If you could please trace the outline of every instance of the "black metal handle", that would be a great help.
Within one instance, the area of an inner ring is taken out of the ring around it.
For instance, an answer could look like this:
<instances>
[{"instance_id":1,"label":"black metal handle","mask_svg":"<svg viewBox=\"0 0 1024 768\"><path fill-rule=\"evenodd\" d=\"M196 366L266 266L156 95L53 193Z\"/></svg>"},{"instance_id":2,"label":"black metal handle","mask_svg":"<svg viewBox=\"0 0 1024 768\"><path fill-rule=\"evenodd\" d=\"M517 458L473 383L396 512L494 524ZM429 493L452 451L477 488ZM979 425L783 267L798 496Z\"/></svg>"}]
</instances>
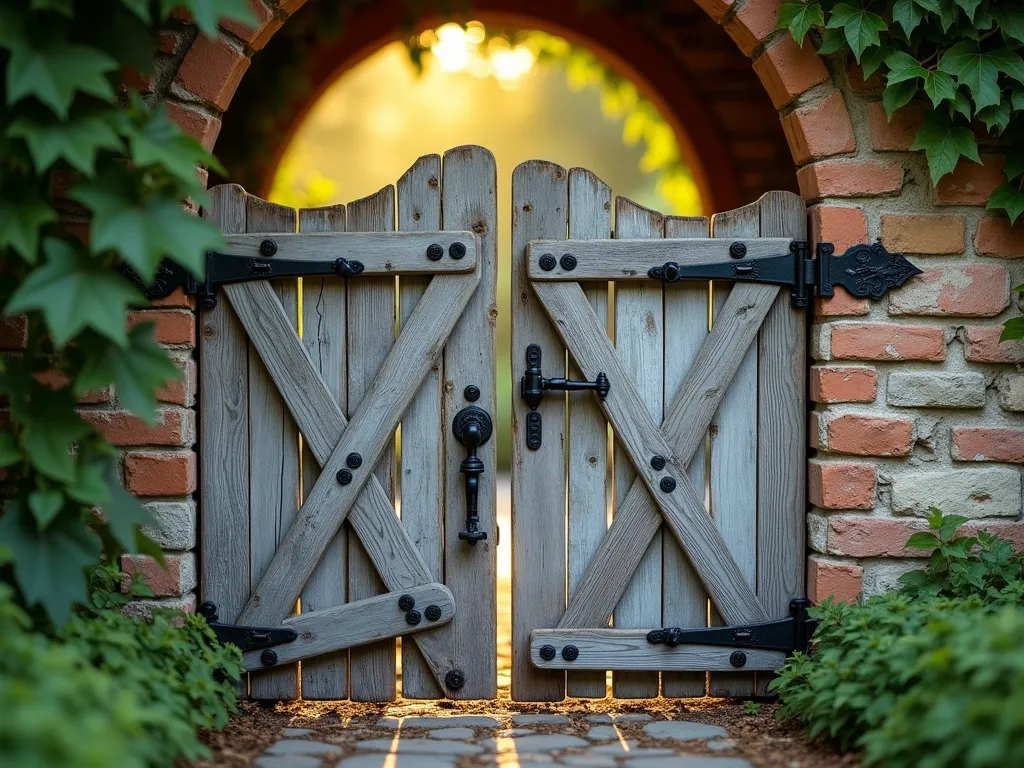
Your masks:
<instances>
[{"instance_id":1,"label":"black metal handle","mask_svg":"<svg viewBox=\"0 0 1024 768\"><path fill-rule=\"evenodd\" d=\"M604 372L599 372L593 382L587 381L575 381L562 378L544 378L541 369L541 349L537 344L532 344L527 347L526 354L526 369L521 381L521 396L532 409L536 409L540 403L544 391L571 391L594 390L600 399L604 399L610 391L610 384L609 380Z\"/></svg>"},{"instance_id":2,"label":"black metal handle","mask_svg":"<svg viewBox=\"0 0 1024 768\"><path fill-rule=\"evenodd\" d=\"M485 472L484 464L477 454L477 450L490 439L493 429L493 425L490 415L483 409L477 406L467 406L458 412L454 418L452 427L454 436L467 450L467 456L460 464L460 472L465 475L466 498L466 529L457 534L460 539L474 546L478 541L487 540L487 532L479 530L480 521L478 504L479 492L479 476Z\"/></svg>"}]
</instances>

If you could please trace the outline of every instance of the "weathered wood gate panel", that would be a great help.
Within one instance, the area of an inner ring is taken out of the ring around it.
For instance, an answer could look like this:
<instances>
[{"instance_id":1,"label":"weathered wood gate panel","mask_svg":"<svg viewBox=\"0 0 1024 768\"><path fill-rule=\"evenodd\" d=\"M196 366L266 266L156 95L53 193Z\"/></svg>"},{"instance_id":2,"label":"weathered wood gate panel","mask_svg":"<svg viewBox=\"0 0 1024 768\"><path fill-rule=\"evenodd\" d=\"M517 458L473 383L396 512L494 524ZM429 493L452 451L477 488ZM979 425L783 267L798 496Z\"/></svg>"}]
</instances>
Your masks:
<instances>
[{"instance_id":1,"label":"weathered wood gate panel","mask_svg":"<svg viewBox=\"0 0 1024 768\"><path fill-rule=\"evenodd\" d=\"M245 654L254 698L347 698L380 702L396 697L395 636L404 635L402 693L409 698L489 698L496 695L495 536L495 438L480 446L479 527L490 537L472 546L458 537L466 525L466 483L459 469L467 451L452 435L453 417L470 403L494 414L495 382L496 171L492 155L480 147L464 147L419 159L397 184L364 199L341 206L297 211L254 198L232 185L211 189L211 206L203 213L229 235L226 253L258 260L360 261L361 273L348 277L305 276L300 285L296 279L228 283L201 316L200 360L203 598L216 604L220 622L294 628L298 640L272 649L274 661L257 649Z\"/></svg>"}]
</instances>

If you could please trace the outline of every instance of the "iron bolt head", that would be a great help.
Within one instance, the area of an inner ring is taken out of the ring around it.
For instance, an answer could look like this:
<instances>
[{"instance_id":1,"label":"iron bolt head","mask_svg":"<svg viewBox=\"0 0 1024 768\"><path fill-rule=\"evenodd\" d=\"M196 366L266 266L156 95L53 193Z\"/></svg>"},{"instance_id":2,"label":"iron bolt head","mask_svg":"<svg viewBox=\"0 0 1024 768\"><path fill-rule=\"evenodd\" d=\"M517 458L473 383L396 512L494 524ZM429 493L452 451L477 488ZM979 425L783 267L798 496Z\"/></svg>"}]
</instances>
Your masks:
<instances>
[{"instance_id":1,"label":"iron bolt head","mask_svg":"<svg viewBox=\"0 0 1024 768\"><path fill-rule=\"evenodd\" d=\"M562 649L561 654L562 658L567 661L573 661L577 659L579 655L579 651L577 647L573 645L567 645Z\"/></svg>"},{"instance_id":2,"label":"iron bolt head","mask_svg":"<svg viewBox=\"0 0 1024 768\"><path fill-rule=\"evenodd\" d=\"M272 240L266 239L261 242L259 249L260 253L265 257L272 257L277 253L278 247L276 243Z\"/></svg>"},{"instance_id":3,"label":"iron bolt head","mask_svg":"<svg viewBox=\"0 0 1024 768\"><path fill-rule=\"evenodd\" d=\"M654 470L660 471L664 469L666 465L666 460L664 456L658 455L654 455L650 461L650 465Z\"/></svg>"},{"instance_id":4,"label":"iron bolt head","mask_svg":"<svg viewBox=\"0 0 1024 768\"><path fill-rule=\"evenodd\" d=\"M406 613L405 619L407 623L412 626L418 625L421 621L421 615L419 611L415 610L411 610Z\"/></svg>"},{"instance_id":5,"label":"iron bolt head","mask_svg":"<svg viewBox=\"0 0 1024 768\"><path fill-rule=\"evenodd\" d=\"M260 660L262 665L268 667L276 665L278 661L278 657L275 651L271 649L266 649L261 653Z\"/></svg>"},{"instance_id":6,"label":"iron bolt head","mask_svg":"<svg viewBox=\"0 0 1024 768\"><path fill-rule=\"evenodd\" d=\"M464 388L464 396L467 401L472 402L479 400L481 393L480 388L474 385L470 385Z\"/></svg>"},{"instance_id":7,"label":"iron bolt head","mask_svg":"<svg viewBox=\"0 0 1024 768\"><path fill-rule=\"evenodd\" d=\"M356 452L352 452L346 456L346 466L352 469L358 469L362 464L362 458L360 454Z\"/></svg>"},{"instance_id":8,"label":"iron bolt head","mask_svg":"<svg viewBox=\"0 0 1024 768\"><path fill-rule=\"evenodd\" d=\"M426 254L427 258L432 261L438 261L444 256L444 248L439 244L432 244L427 247Z\"/></svg>"},{"instance_id":9,"label":"iron bolt head","mask_svg":"<svg viewBox=\"0 0 1024 768\"><path fill-rule=\"evenodd\" d=\"M452 259L459 260L463 258L466 254L466 247L464 243L460 242L453 242L449 248L449 254Z\"/></svg>"},{"instance_id":10,"label":"iron bolt head","mask_svg":"<svg viewBox=\"0 0 1024 768\"><path fill-rule=\"evenodd\" d=\"M539 260L539 265L542 270L546 271L550 271L554 269L557 263L557 262L553 254L547 253L541 256Z\"/></svg>"},{"instance_id":11,"label":"iron bolt head","mask_svg":"<svg viewBox=\"0 0 1024 768\"><path fill-rule=\"evenodd\" d=\"M409 611L415 607L415 599L410 595L404 594L399 597L398 606L401 611Z\"/></svg>"},{"instance_id":12,"label":"iron bolt head","mask_svg":"<svg viewBox=\"0 0 1024 768\"><path fill-rule=\"evenodd\" d=\"M202 307L206 309L211 309L215 308L217 304L217 299L213 296L204 296L201 301Z\"/></svg>"},{"instance_id":13,"label":"iron bolt head","mask_svg":"<svg viewBox=\"0 0 1024 768\"><path fill-rule=\"evenodd\" d=\"M342 469L337 473L336 478L340 485L347 485L352 482L353 477L352 472L347 469Z\"/></svg>"},{"instance_id":14,"label":"iron bolt head","mask_svg":"<svg viewBox=\"0 0 1024 768\"><path fill-rule=\"evenodd\" d=\"M560 264L563 269L567 271L571 271L575 269L577 265L577 259L573 254L565 253L560 260Z\"/></svg>"},{"instance_id":15,"label":"iron bolt head","mask_svg":"<svg viewBox=\"0 0 1024 768\"><path fill-rule=\"evenodd\" d=\"M556 655L556 649L553 645L545 644L539 650L539 654L542 660L546 661L550 661L554 659Z\"/></svg>"},{"instance_id":16,"label":"iron bolt head","mask_svg":"<svg viewBox=\"0 0 1024 768\"><path fill-rule=\"evenodd\" d=\"M729 660L731 665L736 668L742 668L746 663L747 659L746 654L742 651L735 651L730 654Z\"/></svg>"},{"instance_id":17,"label":"iron bolt head","mask_svg":"<svg viewBox=\"0 0 1024 768\"><path fill-rule=\"evenodd\" d=\"M732 243L729 248L729 253L732 258L741 259L747 254L747 246L742 242L737 241Z\"/></svg>"},{"instance_id":18,"label":"iron bolt head","mask_svg":"<svg viewBox=\"0 0 1024 768\"><path fill-rule=\"evenodd\" d=\"M676 486L676 482L674 478L670 477L663 477L660 482L660 486L661 490L667 493L670 493L675 490Z\"/></svg>"},{"instance_id":19,"label":"iron bolt head","mask_svg":"<svg viewBox=\"0 0 1024 768\"><path fill-rule=\"evenodd\" d=\"M442 612L440 607L432 604L427 606L424 612L425 618L429 621L436 621L440 619Z\"/></svg>"},{"instance_id":20,"label":"iron bolt head","mask_svg":"<svg viewBox=\"0 0 1024 768\"><path fill-rule=\"evenodd\" d=\"M465 682L464 674L459 670L450 670L445 677L445 683L446 687L452 690L459 690L464 686Z\"/></svg>"}]
</instances>

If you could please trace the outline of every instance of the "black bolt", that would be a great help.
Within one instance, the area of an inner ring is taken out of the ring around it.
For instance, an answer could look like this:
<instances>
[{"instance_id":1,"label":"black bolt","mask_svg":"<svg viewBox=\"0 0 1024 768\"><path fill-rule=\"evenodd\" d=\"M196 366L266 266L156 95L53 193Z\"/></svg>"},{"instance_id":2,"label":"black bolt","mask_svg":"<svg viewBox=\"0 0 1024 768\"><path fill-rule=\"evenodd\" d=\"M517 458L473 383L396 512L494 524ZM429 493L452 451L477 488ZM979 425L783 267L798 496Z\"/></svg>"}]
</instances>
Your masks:
<instances>
[{"instance_id":1,"label":"black bolt","mask_svg":"<svg viewBox=\"0 0 1024 768\"><path fill-rule=\"evenodd\" d=\"M553 254L547 253L541 256L539 262L540 268L545 271L550 271L554 269L557 263L557 262Z\"/></svg>"},{"instance_id":2,"label":"black bolt","mask_svg":"<svg viewBox=\"0 0 1024 768\"><path fill-rule=\"evenodd\" d=\"M415 607L415 599L410 595L404 594L399 597L398 606L401 611L409 611Z\"/></svg>"},{"instance_id":3,"label":"black bolt","mask_svg":"<svg viewBox=\"0 0 1024 768\"><path fill-rule=\"evenodd\" d=\"M449 249L449 254L452 259L458 260L463 258L466 254L466 247L464 243L460 242L453 242Z\"/></svg>"},{"instance_id":4,"label":"black bolt","mask_svg":"<svg viewBox=\"0 0 1024 768\"><path fill-rule=\"evenodd\" d=\"M577 647L573 645L567 645L562 649L561 654L562 658L567 661L573 661L577 659L579 655L579 651Z\"/></svg>"},{"instance_id":5,"label":"black bolt","mask_svg":"<svg viewBox=\"0 0 1024 768\"><path fill-rule=\"evenodd\" d=\"M414 626L418 625L421 621L421 615L419 611L415 610L411 610L406 613L405 619L408 624Z\"/></svg>"},{"instance_id":6,"label":"black bolt","mask_svg":"<svg viewBox=\"0 0 1024 768\"><path fill-rule=\"evenodd\" d=\"M741 651L735 651L730 654L729 660L731 665L736 668L741 668L746 665L747 658L745 653Z\"/></svg>"},{"instance_id":7,"label":"black bolt","mask_svg":"<svg viewBox=\"0 0 1024 768\"><path fill-rule=\"evenodd\" d=\"M650 464L653 469L660 471L664 469L666 465L666 458L660 455L655 455L650 459Z\"/></svg>"},{"instance_id":8,"label":"black bolt","mask_svg":"<svg viewBox=\"0 0 1024 768\"><path fill-rule=\"evenodd\" d=\"M428 605L424 611L424 615L428 621L438 621L441 617L441 610L439 606L435 605Z\"/></svg>"},{"instance_id":9,"label":"black bolt","mask_svg":"<svg viewBox=\"0 0 1024 768\"><path fill-rule=\"evenodd\" d=\"M446 674L445 679L446 687L452 690L459 690L464 686L465 682L464 674L459 670L451 670Z\"/></svg>"},{"instance_id":10,"label":"black bolt","mask_svg":"<svg viewBox=\"0 0 1024 768\"><path fill-rule=\"evenodd\" d=\"M560 264L564 270L571 271L575 269L577 265L577 260L574 255L567 253L560 258Z\"/></svg>"},{"instance_id":11,"label":"black bolt","mask_svg":"<svg viewBox=\"0 0 1024 768\"><path fill-rule=\"evenodd\" d=\"M342 469L337 472L336 478L340 485L348 485L352 481L353 477L352 472L347 469Z\"/></svg>"},{"instance_id":12,"label":"black bolt","mask_svg":"<svg viewBox=\"0 0 1024 768\"><path fill-rule=\"evenodd\" d=\"M554 659L556 655L556 648L551 645L547 644L540 647L539 654L542 660L546 661L550 661Z\"/></svg>"},{"instance_id":13,"label":"black bolt","mask_svg":"<svg viewBox=\"0 0 1024 768\"><path fill-rule=\"evenodd\" d=\"M660 482L660 489L666 493L671 493L676 487L676 482L674 478L670 477L663 477Z\"/></svg>"},{"instance_id":14,"label":"black bolt","mask_svg":"<svg viewBox=\"0 0 1024 768\"><path fill-rule=\"evenodd\" d=\"M212 296L205 296L202 300L202 304L203 308L208 309L212 309L216 307L217 303L216 298Z\"/></svg>"},{"instance_id":15,"label":"black bolt","mask_svg":"<svg viewBox=\"0 0 1024 768\"><path fill-rule=\"evenodd\" d=\"M346 456L346 465L351 469L358 469L362 464L362 458L360 454L356 452L352 452Z\"/></svg>"},{"instance_id":16,"label":"black bolt","mask_svg":"<svg viewBox=\"0 0 1024 768\"><path fill-rule=\"evenodd\" d=\"M278 661L278 657L275 651L267 649L261 653L260 660L262 665L268 667L276 665Z\"/></svg>"},{"instance_id":17,"label":"black bolt","mask_svg":"<svg viewBox=\"0 0 1024 768\"><path fill-rule=\"evenodd\" d=\"M444 248L439 244L432 244L428 246L426 253L428 259L432 261L438 261L444 256Z\"/></svg>"},{"instance_id":18,"label":"black bolt","mask_svg":"<svg viewBox=\"0 0 1024 768\"><path fill-rule=\"evenodd\" d=\"M470 385L464 388L464 396L467 401L472 402L479 400L481 393L480 388L474 385Z\"/></svg>"},{"instance_id":19,"label":"black bolt","mask_svg":"<svg viewBox=\"0 0 1024 768\"><path fill-rule=\"evenodd\" d=\"M747 248L745 243L737 241L732 243L729 249L729 253L732 258L741 259L747 254Z\"/></svg>"},{"instance_id":20,"label":"black bolt","mask_svg":"<svg viewBox=\"0 0 1024 768\"><path fill-rule=\"evenodd\" d=\"M277 253L278 247L274 241L267 239L262 241L259 247L260 254L266 257L272 257Z\"/></svg>"}]
</instances>

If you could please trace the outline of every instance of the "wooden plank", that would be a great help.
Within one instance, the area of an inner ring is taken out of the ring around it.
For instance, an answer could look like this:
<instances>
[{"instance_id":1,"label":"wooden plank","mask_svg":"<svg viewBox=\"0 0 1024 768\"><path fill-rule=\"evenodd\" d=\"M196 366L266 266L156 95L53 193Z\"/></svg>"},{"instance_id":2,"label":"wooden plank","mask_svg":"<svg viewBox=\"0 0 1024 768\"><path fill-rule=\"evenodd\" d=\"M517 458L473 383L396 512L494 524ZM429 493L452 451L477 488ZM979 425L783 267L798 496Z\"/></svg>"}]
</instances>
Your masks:
<instances>
[{"instance_id":1,"label":"wooden plank","mask_svg":"<svg viewBox=\"0 0 1024 768\"><path fill-rule=\"evenodd\" d=\"M785 291L779 295L764 322L758 338L758 501L757 524L757 592L770 618L782 618L788 615L790 599L804 596L806 453L806 311L793 308ZM785 236L800 239L806 238L806 215L804 203L797 195L786 192L770 192L760 199L760 232L763 237ZM768 695L767 686L773 675L758 673L757 678L757 695Z\"/></svg>"},{"instance_id":2,"label":"wooden plank","mask_svg":"<svg viewBox=\"0 0 1024 768\"><path fill-rule=\"evenodd\" d=\"M666 284L664 293L665 377L666 408L670 405L669 394L679 390L708 334L708 303L709 285L701 281ZM663 537L662 586L662 626L689 627L702 627L707 625L707 594L681 548L672 536ZM662 673L662 694L667 697L696 697L705 694L705 672L666 672ZM709 220L705 217L672 217L665 219L665 238L699 238L708 234ZM687 475L700 497L704 498L706 483L706 458L703 446L699 446L687 469Z\"/></svg>"},{"instance_id":3,"label":"wooden plank","mask_svg":"<svg viewBox=\"0 0 1024 768\"><path fill-rule=\"evenodd\" d=\"M608 425L598 405L590 395L578 395L568 398L569 447L568 452L568 591L572 594L597 550L607 530ZM610 234L611 189L591 172L581 168L572 168L569 173L569 237L576 239L606 239ZM607 694L606 673L601 671L567 673L567 694L573 697L604 698ZM602 325L607 328L609 287L607 280L583 283L583 292ZM579 379L582 375L575 365L570 365L570 377Z\"/></svg>"},{"instance_id":4,"label":"wooden plank","mask_svg":"<svg viewBox=\"0 0 1024 768\"><path fill-rule=\"evenodd\" d=\"M302 283L303 345L335 401L343 412L347 412L346 327L347 323L346 286L344 281L331 278L305 278ZM347 593L347 527L343 526L331 542L303 589L300 599L303 614L345 604ZM348 697L348 650L341 650L304 661L301 666L302 696L306 699L343 699ZM303 232L343 232L346 226L345 206L340 205L311 209L300 209L298 216L299 230ZM302 480L304 502L320 473L320 465L305 439L302 454Z\"/></svg>"},{"instance_id":5,"label":"wooden plank","mask_svg":"<svg viewBox=\"0 0 1024 768\"><path fill-rule=\"evenodd\" d=\"M757 449L757 344L752 342L744 351L743 359L723 398L711 428L710 469L710 491L711 513L726 545L739 565L748 584L756 587ZM728 241L757 238L759 231L759 207L755 204L713 216L711 225L712 237ZM744 672L724 672L709 676L709 691L716 696L748 697L753 695L754 675ZM718 308L723 306L735 284L716 280L713 286L713 325ZM722 624L721 618L713 613L712 624Z\"/></svg>"},{"instance_id":6,"label":"wooden plank","mask_svg":"<svg viewBox=\"0 0 1024 768\"><path fill-rule=\"evenodd\" d=\"M515 701L557 701L565 697L565 673L538 669L529 662L529 632L535 628L555 625L565 608L565 543L564 492L566 480L564 418L564 397L546 396L538 408L542 420L543 442L537 451L526 447L528 405L519 397L512 397L513 462L512 471L512 560L513 564L511 696ZM526 253L527 243L535 238L565 239L567 231L567 173L563 167L540 161L529 161L518 166L513 173L512 208L512 325L511 366L517 377L524 370L527 346L534 343L541 347L544 373L548 378L564 375L564 348L531 290Z\"/></svg>"},{"instance_id":7,"label":"wooden plank","mask_svg":"<svg viewBox=\"0 0 1024 768\"><path fill-rule=\"evenodd\" d=\"M648 270L670 261L689 266L738 263L729 254L730 241L718 242L708 239L683 238L678 240L653 242L635 237L610 240L575 240L560 244L550 241L536 241L528 244L530 280L543 281L575 281L599 279L621 281L649 281ZM743 261L789 255L789 237L746 242L747 253ZM548 253L558 256L563 253L573 253L578 263L570 270L565 269L558 258L553 269L545 271L540 264L541 256Z\"/></svg>"},{"instance_id":8,"label":"wooden plank","mask_svg":"<svg viewBox=\"0 0 1024 768\"><path fill-rule=\"evenodd\" d=\"M250 347L249 362L249 460L251 469L250 482L250 563L251 585L258 581L273 558L282 537L294 521L300 496L298 430L263 362ZM298 665L290 664L250 674L251 697L259 699L292 699L298 696ZM296 225L296 210L250 196L247 200L247 232L293 232ZM297 330L297 280L274 281L274 292L293 328Z\"/></svg>"},{"instance_id":9,"label":"wooden plank","mask_svg":"<svg viewBox=\"0 0 1024 768\"><path fill-rule=\"evenodd\" d=\"M765 613L752 589L746 582L739 567L729 552L686 475L682 472L664 435L651 418L645 402L633 384L632 377L601 330L599 323L577 283L534 283L534 291L551 318L559 318L556 327L585 375L591 379L603 370L612 383L610 393L600 402L615 431L617 440L625 450L672 532L680 542L709 592L730 623L753 623L765 620ZM648 460L655 455L670 457L670 464L662 471L653 470ZM671 476L677 486L671 491L661 490L659 481L666 476ZM614 560L616 568L627 568L630 564Z\"/></svg>"},{"instance_id":10,"label":"wooden plank","mask_svg":"<svg viewBox=\"0 0 1024 768\"><path fill-rule=\"evenodd\" d=\"M615 282L615 348L624 370L631 372L633 382L654 424L660 424L663 416L665 339L664 335L663 286L659 281L648 280L644 282ZM615 611L613 621L616 628L652 627L661 623L662 603L662 534L657 530ZM663 236L664 216L622 197L616 197L616 239L659 239ZM613 695L617 698L656 698L659 691L659 674L627 671L613 674ZM627 450L616 438L614 458L615 496L616 509L624 499L637 475Z\"/></svg>"},{"instance_id":11,"label":"wooden plank","mask_svg":"<svg viewBox=\"0 0 1024 768\"><path fill-rule=\"evenodd\" d=\"M202 403L202 417L199 421L201 473L202 599L215 603L221 621L235 622L249 595L249 546L248 347L245 331L228 302L221 300L212 308L200 309L199 396ZM202 214L222 231L228 233L244 231L246 226L246 192L239 185L219 185L209 191L210 204ZM248 682L244 676L240 683L242 696L247 695Z\"/></svg>"},{"instance_id":12,"label":"wooden plank","mask_svg":"<svg viewBox=\"0 0 1024 768\"><path fill-rule=\"evenodd\" d=\"M420 624L410 625L406 620L406 612L398 608L399 594L390 593L313 612L304 612L285 621L282 625L295 630L299 636L295 641L274 647L279 664L337 655L338 650L362 645L383 639L425 631L450 621L455 612L454 601L449 590L439 582L411 588L403 593L413 598L418 606L436 605L440 610L439 618L432 621L424 617ZM261 649L243 653L243 663L246 669L262 671Z\"/></svg>"},{"instance_id":13,"label":"wooden plank","mask_svg":"<svg viewBox=\"0 0 1024 768\"><path fill-rule=\"evenodd\" d=\"M646 640L647 629L628 630L606 629L537 629L531 635L531 660L540 669L595 669L684 671L689 670L733 670L729 660L733 649L707 645L681 645L675 648L649 644ZM747 659L745 669L776 670L785 664L785 652L753 649L743 649ZM566 661L558 652L550 662L541 658L540 647L550 645L559 650L567 645L574 645L580 653L574 661Z\"/></svg>"},{"instance_id":14,"label":"wooden plank","mask_svg":"<svg viewBox=\"0 0 1024 768\"><path fill-rule=\"evenodd\" d=\"M434 361L416 396L403 416L401 431L401 463L400 484L402 524L414 542L431 575L438 581L443 580L443 513L444 509L443 464L447 431L443 428L442 407L442 363L440 359ZM441 159L439 155L427 155L419 158L397 183L397 206L398 228L405 232L441 230ZM410 641L401 646L401 682L403 698L426 699L443 697L442 692L416 645ZM399 278L399 304L400 328L405 328L409 318L428 286L431 277L404 275Z\"/></svg>"},{"instance_id":15,"label":"wooden plank","mask_svg":"<svg viewBox=\"0 0 1024 768\"><path fill-rule=\"evenodd\" d=\"M395 341L395 282L393 277L361 277L348 283L347 309L348 399L350 412L354 412L363 401ZM396 698L395 644L393 640L385 640L350 651L349 681L351 698L356 701L390 701ZM348 204L348 231L392 232L395 227L395 187L388 186L375 194ZM386 589L359 540L349 536L349 600L354 601L380 594ZM388 432L391 444L375 463L374 474L389 497L394 498L394 429Z\"/></svg>"},{"instance_id":16,"label":"wooden plank","mask_svg":"<svg viewBox=\"0 0 1024 768\"><path fill-rule=\"evenodd\" d=\"M458 410L469 404L463 393L468 384L480 388L480 398L474 403L496 418L496 357L495 340L497 305L497 173L493 155L483 147L467 146L450 150L444 154L442 188L443 225L447 229L470 229L480 237L481 279L475 293L445 346L444 354L445 470L445 582L462 609L452 623L456 664L465 677L464 687L451 693L455 699L485 699L497 696L497 623L496 606L497 532L496 527L497 433L477 451L486 471L480 478L478 504L481 530L488 532L488 539L473 546L459 540L456 534L465 527L465 477L458 471L466 450L448 435L451 422ZM439 440L429 447L436 452Z\"/></svg>"},{"instance_id":17,"label":"wooden plank","mask_svg":"<svg viewBox=\"0 0 1024 768\"><path fill-rule=\"evenodd\" d=\"M479 256L474 233L469 231L447 232L412 232L405 234L397 234L389 230L387 235L362 232L349 232L340 236L335 233L316 232L293 234L277 234L272 240L278 247L274 258L310 261L332 261L339 258L358 261L364 265L362 276L410 274L427 275L449 273L464 273L474 271ZM226 236L226 247L222 253L245 257L263 257L259 247L268 238L257 235ZM428 246L441 245L443 256L438 260L431 260L427 255ZM450 249L455 242L465 247L465 256L454 258ZM374 200L377 195L365 199Z\"/></svg>"}]
</instances>

